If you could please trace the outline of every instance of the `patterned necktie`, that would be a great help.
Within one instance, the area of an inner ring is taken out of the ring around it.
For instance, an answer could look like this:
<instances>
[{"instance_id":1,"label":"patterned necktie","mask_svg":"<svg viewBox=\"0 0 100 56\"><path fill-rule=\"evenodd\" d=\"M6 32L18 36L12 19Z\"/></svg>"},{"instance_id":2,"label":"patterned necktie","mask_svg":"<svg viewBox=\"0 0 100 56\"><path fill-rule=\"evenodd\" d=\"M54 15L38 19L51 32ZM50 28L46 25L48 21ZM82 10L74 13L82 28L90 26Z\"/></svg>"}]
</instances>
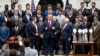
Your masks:
<instances>
[{"instance_id":1,"label":"patterned necktie","mask_svg":"<svg viewBox=\"0 0 100 56\"><path fill-rule=\"evenodd\" d=\"M48 22L48 28L50 29L51 28L51 24L49 20Z\"/></svg>"}]
</instances>

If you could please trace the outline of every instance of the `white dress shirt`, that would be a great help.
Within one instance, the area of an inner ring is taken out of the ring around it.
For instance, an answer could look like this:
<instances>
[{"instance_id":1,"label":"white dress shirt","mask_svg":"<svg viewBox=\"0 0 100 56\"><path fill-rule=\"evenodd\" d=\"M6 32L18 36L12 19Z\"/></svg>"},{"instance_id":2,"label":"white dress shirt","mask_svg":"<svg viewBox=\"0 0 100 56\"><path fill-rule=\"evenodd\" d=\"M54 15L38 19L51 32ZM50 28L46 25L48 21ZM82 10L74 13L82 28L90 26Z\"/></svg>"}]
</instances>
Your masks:
<instances>
[{"instance_id":1,"label":"white dress shirt","mask_svg":"<svg viewBox=\"0 0 100 56\"><path fill-rule=\"evenodd\" d=\"M57 18L57 19L60 24L60 29L62 26L62 22L65 17L63 14L62 15L58 15Z\"/></svg>"},{"instance_id":2,"label":"white dress shirt","mask_svg":"<svg viewBox=\"0 0 100 56\"><path fill-rule=\"evenodd\" d=\"M30 16L28 15L26 15L28 21L30 21Z\"/></svg>"},{"instance_id":3,"label":"white dress shirt","mask_svg":"<svg viewBox=\"0 0 100 56\"><path fill-rule=\"evenodd\" d=\"M4 16L5 21L7 22L7 17Z\"/></svg>"},{"instance_id":4,"label":"white dress shirt","mask_svg":"<svg viewBox=\"0 0 100 56\"><path fill-rule=\"evenodd\" d=\"M65 28L68 24L66 23L63 27L63 31Z\"/></svg>"},{"instance_id":5,"label":"white dress shirt","mask_svg":"<svg viewBox=\"0 0 100 56\"><path fill-rule=\"evenodd\" d=\"M38 29L37 24L36 24L33 22L32 22L35 27L36 31L36 33L38 33Z\"/></svg>"}]
</instances>

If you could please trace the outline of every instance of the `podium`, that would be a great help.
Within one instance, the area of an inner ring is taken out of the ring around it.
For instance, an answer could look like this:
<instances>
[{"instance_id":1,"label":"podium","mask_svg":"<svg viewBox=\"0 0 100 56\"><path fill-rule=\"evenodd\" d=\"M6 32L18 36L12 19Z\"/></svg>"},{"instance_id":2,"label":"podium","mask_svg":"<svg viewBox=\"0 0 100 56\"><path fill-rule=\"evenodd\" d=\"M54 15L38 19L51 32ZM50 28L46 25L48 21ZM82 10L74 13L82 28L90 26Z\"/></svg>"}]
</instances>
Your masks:
<instances>
[{"instance_id":1,"label":"podium","mask_svg":"<svg viewBox=\"0 0 100 56\"><path fill-rule=\"evenodd\" d=\"M73 42L73 56L93 56L94 52L93 54L94 48L93 50L94 46L94 42ZM75 50L77 45L90 45L91 47L90 53L88 54L74 54L76 53Z\"/></svg>"}]
</instances>

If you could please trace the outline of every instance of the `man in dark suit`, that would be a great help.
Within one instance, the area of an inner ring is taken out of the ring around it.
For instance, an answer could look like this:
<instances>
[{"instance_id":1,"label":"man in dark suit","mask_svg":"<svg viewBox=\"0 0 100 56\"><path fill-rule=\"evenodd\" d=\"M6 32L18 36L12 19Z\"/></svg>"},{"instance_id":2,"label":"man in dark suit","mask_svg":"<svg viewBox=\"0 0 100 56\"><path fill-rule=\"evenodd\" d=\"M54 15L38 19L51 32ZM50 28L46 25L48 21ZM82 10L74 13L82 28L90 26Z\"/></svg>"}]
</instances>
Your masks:
<instances>
[{"instance_id":1,"label":"man in dark suit","mask_svg":"<svg viewBox=\"0 0 100 56\"><path fill-rule=\"evenodd\" d=\"M94 2L92 2L91 5L92 8L90 9L91 15L93 15L95 10L99 12L99 10L100 9L96 8L96 3ZM98 13L99 14L100 16L100 13Z\"/></svg>"},{"instance_id":2,"label":"man in dark suit","mask_svg":"<svg viewBox=\"0 0 100 56\"><path fill-rule=\"evenodd\" d=\"M20 3L18 6L18 15L19 17L23 17L25 14L25 13L22 9L22 5Z\"/></svg>"},{"instance_id":3,"label":"man in dark suit","mask_svg":"<svg viewBox=\"0 0 100 56\"><path fill-rule=\"evenodd\" d=\"M91 27L91 23L87 21L89 20L88 19L86 15L85 17L84 15L83 20L82 26L87 29L89 29Z\"/></svg>"},{"instance_id":4,"label":"man in dark suit","mask_svg":"<svg viewBox=\"0 0 100 56\"><path fill-rule=\"evenodd\" d=\"M56 22L56 26L55 35L55 44L54 42L55 47L54 45L55 50L55 54L59 54L58 53L60 46L59 47L60 41L61 33L60 24L57 20L57 17L55 16L53 16L53 21Z\"/></svg>"},{"instance_id":5,"label":"man in dark suit","mask_svg":"<svg viewBox=\"0 0 100 56\"><path fill-rule=\"evenodd\" d=\"M75 16L73 15L73 11L68 11L68 16L67 16L72 24L76 23L75 22Z\"/></svg>"},{"instance_id":6,"label":"man in dark suit","mask_svg":"<svg viewBox=\"0 0 100 56\"><path fill-rule=\"evenodd\" d=\"M63 48L63 52L64 52L66 56L70 53L71 47L70 43L72 31L71 33L72 29L71 25L68 23L69 21L68 17L67 19L66 17L63 21L62 34L62 38Z\"/></svg>"},{"instance_id":7,"label":"man in dark suit","mask_svg":"<svg viewBox=\"0 0 100 56\"><path fill-rule=\"evenodd\" d=\"M21 16L18 20L19 25L18 25L20 29L21 33L20 35L23 37L26 37L25 32L25 27L26 29L25 24L24 22L23 24L23 18Z\"/></svg>"},{"instance_id":8,"label":"man in dark suit","mask_svg":"<svg viewBox=\"0 0 100 56\"><path fill-rule=\"evenodd\" d=\"M39 34L38 33L38 28L37 23L36 25L37 20L34 16L33 18L32 16L31 21L28 25L27 29L28 37L30 40L31 44L31 48L34 48L32 47L36 45L36 40Z\"/></svg>"},{"instance_id":9,"label":"man in dark suit","mask_svg":"<svg viewBox=\"0 0 100 56\"><path fill-rule=\"evenodd\" d=\"M15 4L13 4L15 3L11 4L11 10L7 11L9 12L9 16L12 17L14 14Z\"/></svg>"},{"instance_id":10,"label":"man in dark suit","mask_svg":"<svg viewBox=\"0 0 100 56\"><path fill-rule=\"evenodd\" d=\"M84 7L84 3L82 1L80 4L81 8L80 9L78 9L82 11L82 15L85 16L86 16L86 8Z\"/></svg>"},{"instance_id":11,"label":"man in dark suit","mask_svg":"<svg viewBox=\"0 0 100 56\"><path fill-rule=\"evenodd\" d=\"M4 22L3 22L1 27L0 28L0 50L2 46L2 45L6 42L10 34L10 31L8 27L6 27L6 23Z\"/></svg>"},{"instance_id":12,"label":"man in dark suit","mask_svg":"<svg viewBox=\"0 0 100 56\"><path fill-rule=\"evenodd\" d=\"M92 23L88 22L88 20L87 16L84 16L83 19L83 21L81 25L84 27L82 28L89 30L91 26L91 24ZM90 45L85 45L84 48L85 48L84 51L85 54L89 54L88 53L90 49L89 50ZM89 31L87 34L88 42L89 40Z\"/></svg>"},{"instance_id":13,"label":"man in dark suit","mask_svg":"<svg viewBox=\"0 0 100 56\"><path fill-rule=\"evenodd\" d=\"M38 50L38 54L39 53L43 44L43 36L44 32L43 27L43 18L41 17L39 17L39 22L37 23L39 36L37 39L37 45L36 49Z\"/></svg>"},{"instance_id":14,"label":"man in dark suit","mask_svg":"<svg viewBox=\"0 0 100 56\"><path fill-rule=\"evenodd\" d=\"M44 45L45 43L44 48L45 56L48 56L49 51L50 53L51 54L49 55L54 56L53 51L54 53L54 45L55 33L54 35L56 27L56 23L53 21L52 20L52 14L50 14L47 16L48 20L44 21L43 25L44 29Z\"/></svg>"},{"instance_id":15,"label":"man in dark suit","mask_svg":"<svg viewBox=\"0 0 100 56\"><path fill-rule=\"evenodd\" d=\"M20 35L22 35L21 28L20 29L19 24L17 20L15 23L15 25L11 30L11 35L16 38Z\"/></svg>"},{"instance_id":16,"label":"man in dark suit","mask_svg":"<svg viewBox=\"0 0 100 56\"><path fill-rule=\"evenodd\" d=\"M26 24L30 22L31 14L30 16L30 11L28 10L25 11L25 16L23 18L23 22Z\"/></svg>"},{"instance_id":17,"label":"man in dark suit","mask_svg":"<svg viewBox=\"0 0 100 56\"><path fill-rule=\"evenodd\" d=\"M37 22L39 22L39 18L42 17L43 17L42 11L39 9L37 11L36 9L36 14L35 15L37 19Z\"/></svg>"}]
</instances>

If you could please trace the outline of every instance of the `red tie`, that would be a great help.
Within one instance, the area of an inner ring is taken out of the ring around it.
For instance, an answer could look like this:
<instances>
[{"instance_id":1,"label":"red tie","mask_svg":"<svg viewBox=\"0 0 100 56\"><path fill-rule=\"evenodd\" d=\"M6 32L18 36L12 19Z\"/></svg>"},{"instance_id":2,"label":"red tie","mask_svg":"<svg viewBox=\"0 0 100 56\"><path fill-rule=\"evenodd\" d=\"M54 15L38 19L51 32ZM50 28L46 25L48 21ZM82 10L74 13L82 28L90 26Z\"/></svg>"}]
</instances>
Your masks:
<instances>
[{"instance_id":1,"label":"red tie","mask_svg":"<svg viewBox=\"0 0 100 56\"><path fill-rule=\"evenodd\" d=\"M49 30L51 28L51 24L49 20L48 25Z\"/></svg>"}]
</instances>

